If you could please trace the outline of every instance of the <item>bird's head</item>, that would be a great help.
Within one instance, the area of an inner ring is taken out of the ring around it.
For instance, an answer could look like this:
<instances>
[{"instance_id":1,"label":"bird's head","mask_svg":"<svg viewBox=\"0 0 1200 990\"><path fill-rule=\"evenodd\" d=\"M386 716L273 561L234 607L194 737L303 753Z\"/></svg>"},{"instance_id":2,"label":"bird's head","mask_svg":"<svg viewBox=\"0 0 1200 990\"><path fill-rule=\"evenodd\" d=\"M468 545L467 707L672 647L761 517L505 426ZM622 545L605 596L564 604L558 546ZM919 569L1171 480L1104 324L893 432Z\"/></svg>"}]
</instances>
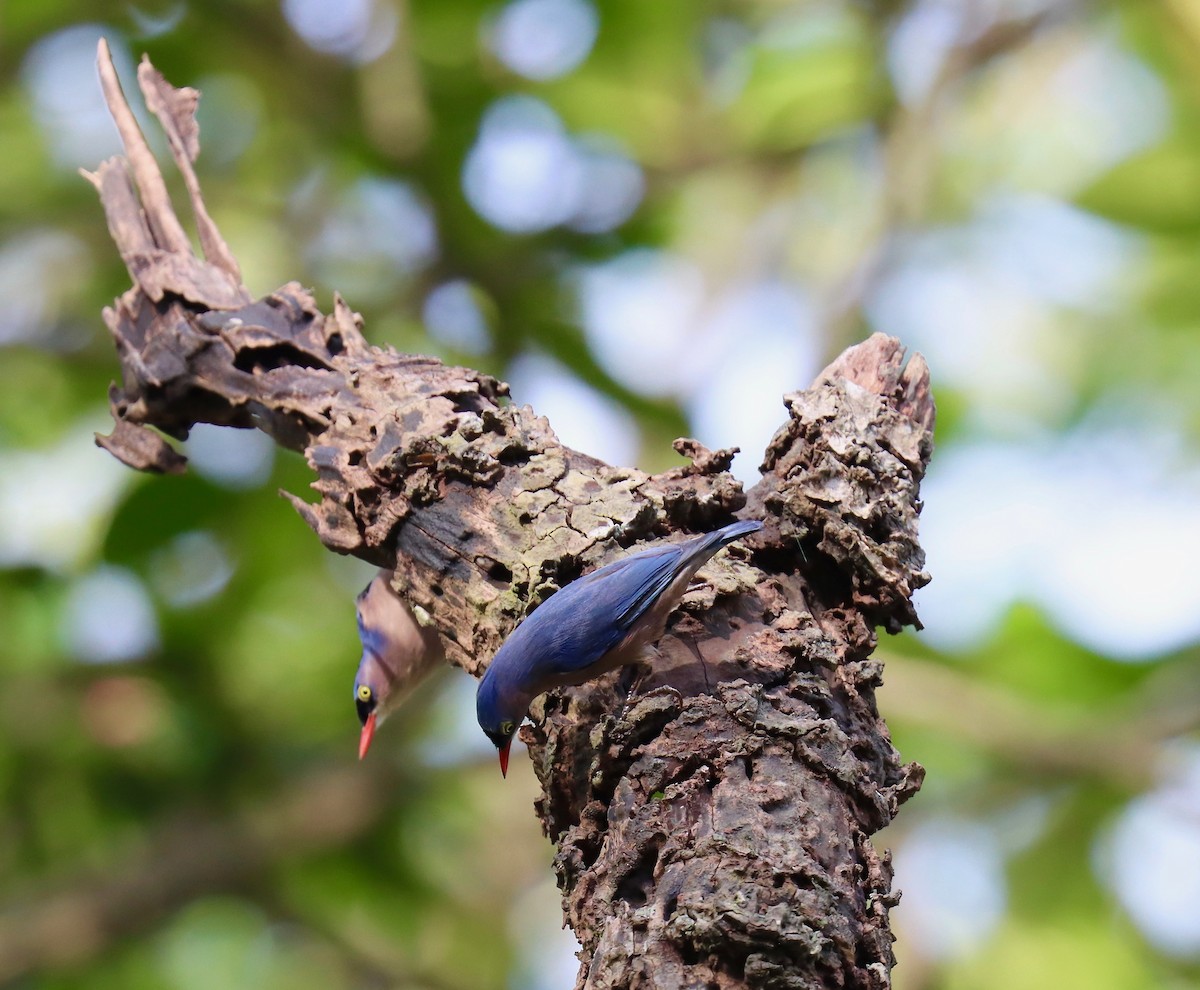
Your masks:
<instances>
[{"instance_id":1,"label":"bird's head","mask_svg":"<svg viewBox=\"0 0 1200 990\"><path fill-rule=\"evenodd\" d=\"M388 714L388 704L392 682L388 670L374 653L364 650L355 679L354 690L355 705L362 727L359 746L359 759L364 758L370 746L375 730Z\"/></svg>"},{"instance_id":2,"label":"bird's head","mask_svg":"<svg viewBox=\"0 0 1200 990\"><path fill-rule=\"evenodd\" d=\"M497 748L502 775L506 777L512 740L516 730L516 724L510 720L506 720L493 729L489 728L484 729L485 733Z\"/></svg>"},{"instance_id":3,"label":"bird's head","mask_svg":"<svg viewBox=\"0 0 1200 990\"><path fill-rule=\"evenodd\" d=\"M506 777L512 738L524 717L529 701L528 697L517 697L515 693L502 690L498 677L493 675L494 662L481 681L477 695L477 720L485 734L497 748L502 775Z\"/></svg>"}]
</instances>

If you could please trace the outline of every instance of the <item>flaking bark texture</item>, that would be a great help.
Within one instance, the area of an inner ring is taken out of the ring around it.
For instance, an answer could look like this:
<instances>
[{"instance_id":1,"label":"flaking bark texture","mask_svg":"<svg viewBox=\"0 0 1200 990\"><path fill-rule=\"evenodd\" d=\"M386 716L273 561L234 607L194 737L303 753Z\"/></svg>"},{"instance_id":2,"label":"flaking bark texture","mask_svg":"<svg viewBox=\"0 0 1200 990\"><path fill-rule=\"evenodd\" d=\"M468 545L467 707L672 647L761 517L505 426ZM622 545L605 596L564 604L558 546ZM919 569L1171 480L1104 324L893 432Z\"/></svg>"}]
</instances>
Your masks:
<instances>
[{"instance_id":1,"label":"flaking bark texture","mask_svg":"<svg viewBox=\"0 0 1200 990\"><path fill-rule=\"evenodd\" d=\"M762 480L747 493L727 472L732 453L678 440L690 464L657 476L605 464L561 445L545 419L506 401L507 386L485 374L367 345L358 318L339 298L327 316L297 284L253 302L240 282L236 262L205 212L193 173L195 93L172 90L146 61L138 73L148 104L166 128L199 222L206 261L193 257L154 162L123 99L102 44L100 72L129 157L105 162L92 177L134 286L104 312L121 360L122 384L110 393L116 429L97 441L134 468L178 472L185 462L157 431L180 438L197 422L262 429L283 445L303 452L316 475L316 503L287 496L326 546L395 570L394 586L436 627L451 661L478 676L515 622L556 588L638 544L713 528L739 515L764 519L766 528L709 562L673 617L649 674L631 699L624 673L539 699L524 733L543 792L536 808L558 851L555 862L567 920L582 942L579 988L886 988L893 959L887 909L895 902L888 859L869 840L920 785L921 768L901 763L874 702L882 665L870 659L878 625L893 630L915 622L910 593L928 580L917 540L918 489L930 451L933 410L926 365L880 334L839 357L811 389L785 396L788 417L765 452Z\"/></svg>"}]
</instances>

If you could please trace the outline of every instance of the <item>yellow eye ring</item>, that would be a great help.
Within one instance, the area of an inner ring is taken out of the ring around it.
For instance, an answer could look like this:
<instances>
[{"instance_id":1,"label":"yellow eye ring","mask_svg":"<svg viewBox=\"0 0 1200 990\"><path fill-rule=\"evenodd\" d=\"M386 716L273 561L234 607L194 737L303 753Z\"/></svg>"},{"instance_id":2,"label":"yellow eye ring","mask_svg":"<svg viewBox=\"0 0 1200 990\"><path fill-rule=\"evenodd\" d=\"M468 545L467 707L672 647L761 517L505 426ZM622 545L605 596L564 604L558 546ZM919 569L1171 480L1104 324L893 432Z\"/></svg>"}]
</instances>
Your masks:
<instances>
[{"instance_id":1,"label":"yellow eye ring","mask_svg":"<svg viewBox=\"0 0 1200 990\"><path fill-rule=\"evenodd\" d=\"M357 690L357 696L361 701L366 702L370 701L372 696L372 690L367 684L361 684Z\"/></svg>"},{"instance_id":2,"label":"yellow eye ring","mask_svg":"<svg viewBox=\"0 0 1200 990\"><path fill-rule=\"evenodd\" d=\"M514 722L506 721L501 723L500 730L503 735L507 736L512 735L515 730Z\"/></svg>"}]
</instances>

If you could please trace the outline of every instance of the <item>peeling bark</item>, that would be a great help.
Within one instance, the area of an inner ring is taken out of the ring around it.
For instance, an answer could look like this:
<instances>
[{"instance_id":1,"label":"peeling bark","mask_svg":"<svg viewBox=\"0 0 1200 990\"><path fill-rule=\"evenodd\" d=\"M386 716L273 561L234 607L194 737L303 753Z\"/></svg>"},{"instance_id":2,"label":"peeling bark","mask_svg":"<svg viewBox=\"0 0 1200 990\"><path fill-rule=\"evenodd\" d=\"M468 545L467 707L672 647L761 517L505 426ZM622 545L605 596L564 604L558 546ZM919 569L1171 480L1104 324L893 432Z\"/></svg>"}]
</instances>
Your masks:
<instances>
[{"instance_id":1,"label":"peeling bark","mask_svg":"<svg viewBox=\"0 0 1200 990\"><path fill-rule=\"evenodd\" d=\"M173 91L145 61L138 74L147 103L165 127L197 217L205 259L193 257L152 156L125 105L102 44L100 72L128 152L91 175L134 286L104 312L121 360L122 384L111 391L115 432L97 441L134 468L182 470L182 460L155 430L181 439L196 422L260 429L306 457L315 474L316 503L287 496L326 546L395 570L397 586L433 619L451 661L477 676L516 622L555 589L639 542L710 529L738 514L764 519L765 530L707 564L679 608L640 693L626 704L622 673L541 698L524 733L543 792L536 809L558 850L555 862L567 919L583 945L578 988L885 988L891 983L891 869L869 839L920 786L922 768L901 763L874 704L883 667L870 658L879 625L893 631L917 621L909 596L928 579L917 537L919 483L931 451L933 409L926 364L880 334L844 353L809 390L785 396L788 417L765 452L762 480L747 493L727 472L733 451L709 451L693 440L676 441L691 463L658 475L608 465L561 445L545 418L507 401L507 385L477 372L368 345L358 316L339 298L328 315L295 283L254 302L241 284L235 260L205 212L191 164L198 149L192 91Z\"/></svg>"}]
</instances>

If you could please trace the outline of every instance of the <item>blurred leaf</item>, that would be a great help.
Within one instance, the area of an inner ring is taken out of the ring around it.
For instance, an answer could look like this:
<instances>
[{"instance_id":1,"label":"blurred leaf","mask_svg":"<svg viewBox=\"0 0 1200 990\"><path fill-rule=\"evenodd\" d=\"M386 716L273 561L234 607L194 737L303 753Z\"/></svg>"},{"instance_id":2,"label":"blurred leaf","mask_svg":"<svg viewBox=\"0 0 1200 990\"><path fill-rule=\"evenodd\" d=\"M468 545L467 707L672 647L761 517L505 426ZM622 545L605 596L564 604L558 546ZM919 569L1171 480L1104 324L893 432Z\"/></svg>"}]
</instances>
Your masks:
<instances>
[{"instance_id":1,"label":"blurred leaf","mask_svg":"<svg viewBox=\"0 0 1200 990\"><path fill-rule=\"evenodd\" d=\"M1151 231L1174 234L1192 234L1200 227L1200 142L1173 140L1135 156L1119 164L1082 191L1076 200L1081 206L1107 218Z\"/></svg>"},{"instance_id":2,"label":"blurred leaf","mask_svg":"<svg viewBox=\"0 0 1200 990\"><path fill-rule=\"evenodd\" d=\"M852 36L821 41L795 48L758 46L752 57L752 67L745 88L729 112L729 120L740 142L754 149L783 150L798 149L870 115L877 102L876 85L870 51L864 38Z\"/></svg>"},{"instance_id":3,"label":"blurred leaf","mask_svg":"<svg viewBox=\"0 0 1200 990\"><path fill-rule=\"evenodd\" d=\"M1117 923L1111 921L1097 926L1093 919L1066 916L1048 924L1011 919L984 950L965 962L950 966L944 985L949 990L1023 990L1059 986L1086 986L1093 990L1160 990L1162 985L1144 955L1126 938L1113 937Z\"/></svg>"}]
</instances>

